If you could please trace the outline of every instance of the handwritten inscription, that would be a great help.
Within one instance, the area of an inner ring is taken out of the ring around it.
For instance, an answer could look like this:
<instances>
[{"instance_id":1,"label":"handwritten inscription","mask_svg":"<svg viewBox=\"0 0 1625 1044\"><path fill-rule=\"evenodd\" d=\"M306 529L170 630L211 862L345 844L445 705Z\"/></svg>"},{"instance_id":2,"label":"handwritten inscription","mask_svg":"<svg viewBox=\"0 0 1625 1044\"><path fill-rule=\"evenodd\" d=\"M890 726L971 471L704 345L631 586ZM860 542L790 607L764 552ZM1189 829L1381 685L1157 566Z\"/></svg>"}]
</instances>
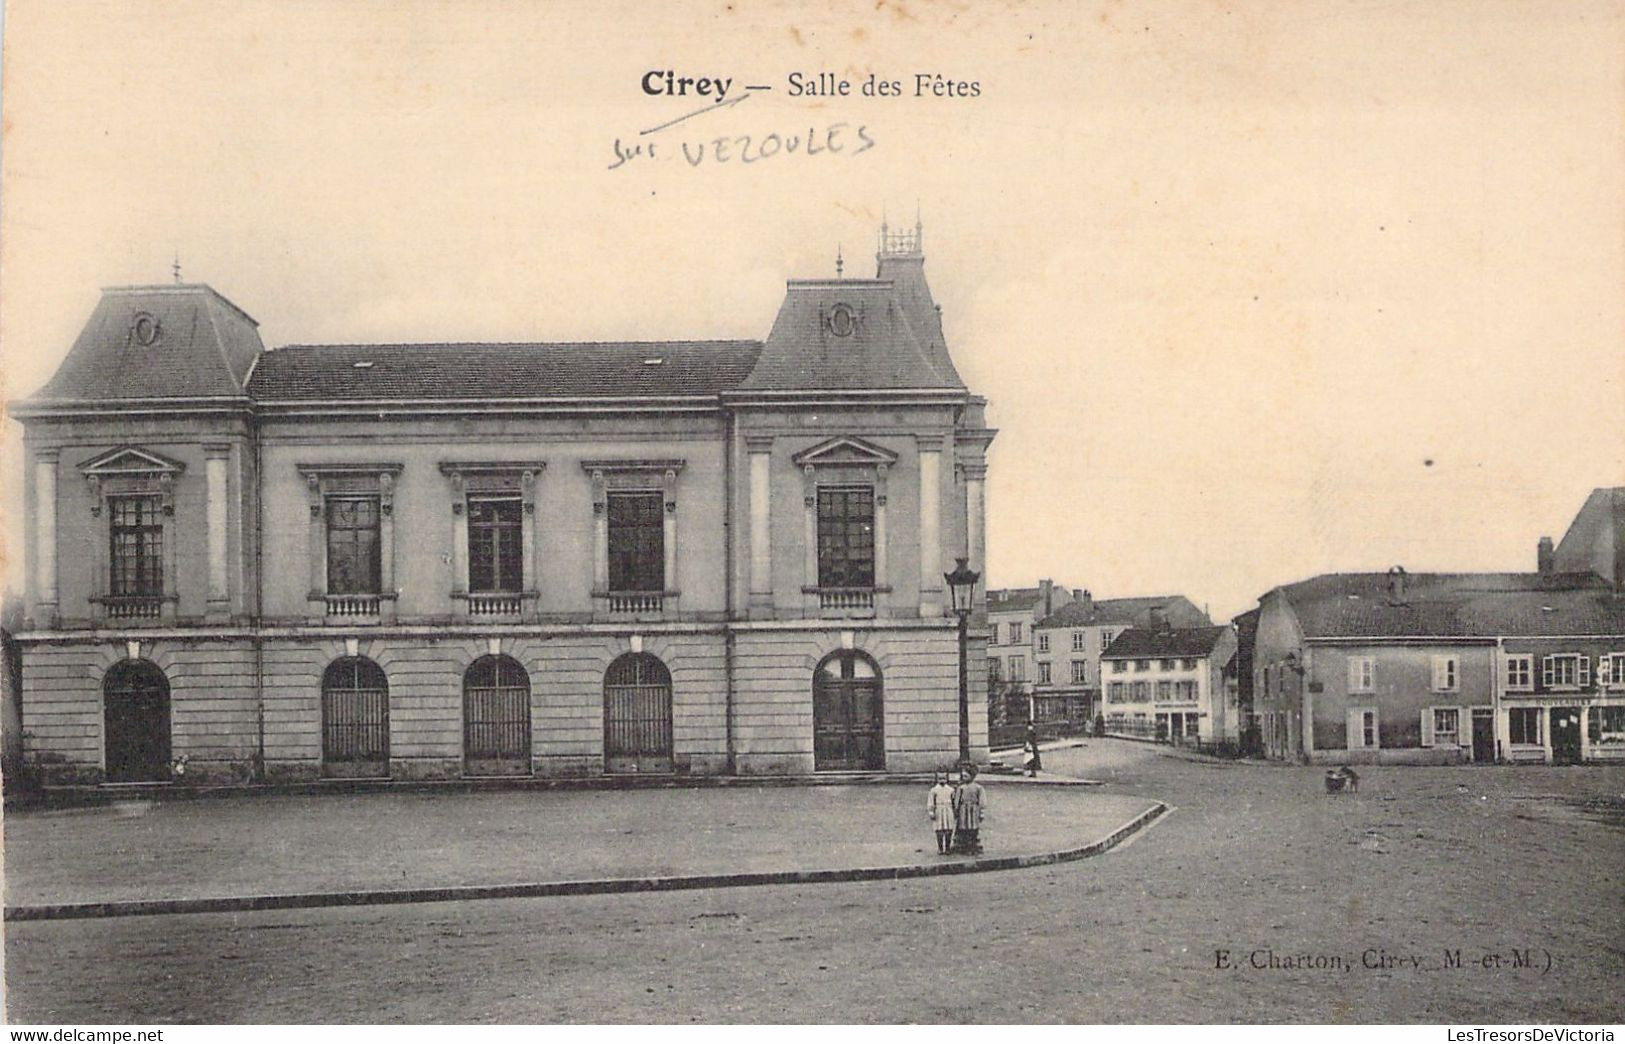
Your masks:
<instances>
[{"instance_id":1,"label":"handwritten inscription","mask_svg":"<svg viewBox=\"0 0 1625 1044\"><path fill-rule=\"evenodd\" d=\"M846 122L833 122L822 127L811 126L804 132L753 134L730 134L682 140L674 144L669 141L626 141L617 137L612 145L613 159L606 169L617 170L636 160L663 161L680 161L690 168L727 165L748 165L781 157L854 157L875 148L876 140L867 125L854 126Z\"/></svg>"}]
</instances>

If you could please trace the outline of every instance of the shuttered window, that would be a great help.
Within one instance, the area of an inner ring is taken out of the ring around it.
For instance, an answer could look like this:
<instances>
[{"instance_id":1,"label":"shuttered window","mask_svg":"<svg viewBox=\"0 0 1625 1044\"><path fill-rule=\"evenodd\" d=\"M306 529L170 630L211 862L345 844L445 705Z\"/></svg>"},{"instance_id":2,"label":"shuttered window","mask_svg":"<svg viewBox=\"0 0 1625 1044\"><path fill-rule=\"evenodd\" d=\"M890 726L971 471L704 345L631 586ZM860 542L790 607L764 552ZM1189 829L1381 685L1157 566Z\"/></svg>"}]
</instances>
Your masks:
<instances>
[{"instance_id":1,"label":"shuttered window","mask_svg":"<svg viewBox=\"0 0 1625 1044\"><path fill-rule=\"evenodd\" d=\"M1544 657L1542 674L1544 687L1550 689L1570 689L1588 686L1590 682L1590 657L1577 654L1557 654Z\"/></svg>"}]
</instances>

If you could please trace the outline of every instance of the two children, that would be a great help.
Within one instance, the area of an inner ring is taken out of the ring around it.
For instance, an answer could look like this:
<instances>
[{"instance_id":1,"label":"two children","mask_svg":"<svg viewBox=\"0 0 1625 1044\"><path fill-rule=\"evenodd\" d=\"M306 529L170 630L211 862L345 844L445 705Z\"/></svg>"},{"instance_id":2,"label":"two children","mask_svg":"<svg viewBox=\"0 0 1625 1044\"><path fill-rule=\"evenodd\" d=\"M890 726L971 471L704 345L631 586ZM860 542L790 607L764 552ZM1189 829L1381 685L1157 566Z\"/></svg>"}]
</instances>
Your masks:
<instances>
[{"instance_id":1,"label":"two children","mask_svg":"<svg viewBox=\"0 0 1625 1044\"><path fill-rule=\"evenodd\" d=\"M928 813L936 834L939 854L961 853L974 855L982 852L979 835L986 808L986 789L976 781L976 769L972 764L962 768L958 787L950 786L947 772L936 772L935 782L928 795Z\"/></svg>"}]
</instances>

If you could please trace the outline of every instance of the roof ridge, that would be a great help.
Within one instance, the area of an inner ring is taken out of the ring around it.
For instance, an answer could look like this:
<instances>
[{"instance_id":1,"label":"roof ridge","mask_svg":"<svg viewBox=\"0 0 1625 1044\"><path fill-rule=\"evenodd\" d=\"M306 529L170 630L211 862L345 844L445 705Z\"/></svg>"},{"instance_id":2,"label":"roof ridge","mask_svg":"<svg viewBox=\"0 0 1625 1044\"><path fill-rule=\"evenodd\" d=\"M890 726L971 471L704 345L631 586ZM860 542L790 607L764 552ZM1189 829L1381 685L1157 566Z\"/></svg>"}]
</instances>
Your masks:
<instances>
[{"instance_id":1,"label":"roof ridge","mask_svg":"<svg viewBox=\"0 0 1625 1044\"><path fill-rule=\"evenodd\" d=\"M334 349L351 348L431 348L581 346L591 347L622 346L626 347L672 345L761 345L761 340L745 338L718 338L714 339L520 341L396 341L374 342L292 342L267 351Z\"/></svg>"}]
</instances>

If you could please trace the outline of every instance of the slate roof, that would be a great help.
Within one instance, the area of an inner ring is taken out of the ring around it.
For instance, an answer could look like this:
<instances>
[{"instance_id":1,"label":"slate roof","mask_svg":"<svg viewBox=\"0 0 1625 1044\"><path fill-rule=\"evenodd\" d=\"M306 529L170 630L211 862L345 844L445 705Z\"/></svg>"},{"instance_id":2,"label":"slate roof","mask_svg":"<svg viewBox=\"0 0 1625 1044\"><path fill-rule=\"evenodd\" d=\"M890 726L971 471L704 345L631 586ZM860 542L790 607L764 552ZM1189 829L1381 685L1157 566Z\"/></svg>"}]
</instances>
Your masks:
<instances>
[{"instance_id":1,"label":"slate roof","mask_svg":"<svg viewBox=\"0 0 1625 1044\"><path fill-rule=\"evenodd\" d=\"M1021 610L1029 610L1038 602L1042 595L1041 589L1035 587L1030 588L996 589L987 592L987 607L989 612L1005 612Z\"/></svg>"},{"instance_id":2,"label":"slate roof","mask_svg":"<svg viewBox=\"0 0 1625 1044\"><path fill-rule=\"evenodd\" d=\"M1183 596L1169 595L1095 600L1091 602L1067 602L1035 625L1039 628L1056 628L1104 625L1131 624L1142 618L1147 611L1163 608L1179 600Z\"/></svg>"},{"instance_id":3,"label":"slate roof","mask_svg":"<svg viewBox=\"0 0 1625 1044\"><path fill-rule=\"evenodd\" d=\"M254 319L211 288L198 283L152 286L107 288L61 365L43 388L28 400L28 405L67 401L116 403L121 400L243 397L243 383L262 348ZM155 338L146 345L136 335L136 320L144 314L156 320Z\"/></svg>"},{"instance_id":4,"label":"slate roof","mask_svg":"<svg viewBox=\"0 0 1625 1044\"><path fill-rule=\"evenodd\" d=\"M1595 573L1554 573L1406 574L1403 598L1393 598L1388 575L1379 573L1326 574L1280 588L1294 608L1306 638L1374 637L1393 638L1489 638L1512 635L1625 635L1625 598Z\"/></svg>"},{"instance_id":5,"label":"slate roof","mask_svg":"<svg viewBox=\"0 0 1625 1044\"><path fill-rule=\"evenodd\" d=\"M645 342L298 345L267 352L253 374L249 391L260 402L300 402L335 400L626 398L690 396L713 397L736 386L752 368L762 347L755 341L665 341Z\"/></svg>"},{"instance_id":6,"label":"slate roof","mask_svg":"<svg viewBox=\"0 0 1625 1044\"><path fill-rule=\"evenodd\" d=\"M788 282L785 298L753 371L740 385L740 391L851 391L919 389L964 391L965 387L956 374L944 374L932 363L930 351L909 320L891 282L876 280L808 280ZM834 317L843 306L854 319L849 333L838 333Z\"/></svg>"},{"instance_id":7,"label":"slate roof","mask_svg":"<svg viewBox=\"0 0 1625 1044\"><path fill-rule=\"evenodd\" d=\"M1208 656L1229 629L1223 626L1196 628L1181 628L1162 631L1154 631L1142 628L1131 628L1118 635L1102 655L1103 659L1191 658Z\"/></svg>"}]
</instances>

